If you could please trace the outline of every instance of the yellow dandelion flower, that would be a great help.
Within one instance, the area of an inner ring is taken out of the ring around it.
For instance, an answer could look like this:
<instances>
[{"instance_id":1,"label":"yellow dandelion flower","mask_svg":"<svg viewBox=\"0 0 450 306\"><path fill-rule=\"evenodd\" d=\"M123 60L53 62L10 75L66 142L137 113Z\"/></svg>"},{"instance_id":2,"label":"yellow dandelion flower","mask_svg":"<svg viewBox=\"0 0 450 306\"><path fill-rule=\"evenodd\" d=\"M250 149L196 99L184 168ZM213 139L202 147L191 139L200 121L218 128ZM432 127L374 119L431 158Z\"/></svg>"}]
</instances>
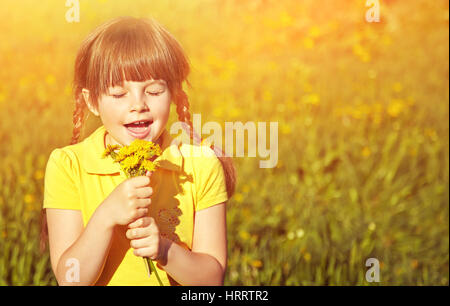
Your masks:
<instances>
[{"instance_id":1,"label":"yellow dandelion flower","mask_svg":"<svg viewBox=\"0 0 450 306\"><path fill-rule=\"evenodd\" d=\"M394 99L388 107L387 109L387 113L392 117L394 117L394 118L399 116L399 114L403 112L405 108L405 105L403 101L399 99Z\"/></svg>"},{"instance_id":2,"label":"yellow dandelion flower","mask_svg":"<svg viewBox=\"0 0 450 306\"><path fill-rule=\"evenodd\" d=\"M284 206L282 205L284 204L277 204L274 208L274 212L277 213L281 212L282 211Z\"/></svg>"},{"instance_id":3,"label":"yellow dandelion flower","mask_svg":"<svg viewBox=\"0 0 450 306\"><path fill-rule=\"evenodd\" d=\"M114 160L116 162L120 163L121 168L128 177L132 177L140 175L145 175L146 171L155 171L158 164L148 160L156 156L162 155L162 151L160 147L152 142L140 139L136 139L128 146L123 146L113 145L115 146L108 145L106 149L103 153L102 157L111 156ZM120 149L117 153L114 150Z\"/></svg>"},{"instance_id":4,"label":"yellow dandelion flower","mask_svg":"<svg viewBox=\"0 0 450 306\"><path fill-rule=\"evenodd\" d=\"M128 147L128 153L130 154L138 152L139 150L148 149L150 148L149 144L151 143L141 139L135 139Z\"/></svg>"},{"instance_id":5,"label":"yellow dandelion flower","mask_svg":"<svg viewBox=\"0 0 450 306\"><path fill-rule=\"evenodd\" d=\"M242 192L247 193L250 191L250 186L247 184L245 184L242 188Z\"/></svg>"},{"instance_id":6,"label":"yellow dandelion flower","mask_svg":"<svg viewBox=\"0 0 450 306\"><path fill-rule=\"evenodd\" d=\"M362 62L369 62L371 58L369 53L363 46L359 44L355 44L353 47L353 52L355 55L359 57Z\"/></svg>"},{"instance_id":7,"label":"yellow dandelion flower","mask_svg":"<svg viewBox=\"0 0 450 306\"><path fill-rule=\"evenodd\" d=\"M249 240L251 236L250 235L247 231L243 230L242 229L239 233L240 238L245 241Z\"/></svg>"},{"instance_id":8,"label":"yellow dandelion flower","mask_svg":"<svg viewBox=\"0 0 450 306\"><path fill-rule=\"evenodd\" d=\"M107 145L107 147L103 153L102 156L102 158L106 158L107 156L112 155L110 154L121 147L117 145Z\"/></svg>"},{"instance_id":9,"label":"yellow dandelion flower","mask_svg":"<svg viewBox=\"0 0 450 306\"><path fill-rule=\"evenodd\" d=\"M39 180L43 179L44 175L44 171L43 171L39 169L40 170L36 170L34 174L34 178L37 180Z\"/></svg>"},{"instance_id":10,"label":"yellow dandelion flower","mask_svg":"<svg viewBox=\"0 0 450 306\"><path fill-rule=\"evenodd\" d=\"M304 257L304 258L306 262L310 262L311 258L311 254L308 252L306 252L303 257Z\"/></svg>"},{"instance_id":11,"label":"yellow dandelion flower","mask_svg":"<svg viewBox=\"0 0 450 306\"><path fill-rule=\"evenodd\" d=\"M366 146L362 149L361 154L363 157L367 157L371 155L371 151L369 147Z\"/></svg>"},{"instance_id":12,"label":"yellow dandelion flower","mask_svg":"<svg viewBox=\"0 0 450 306\"><path fill-rule=\"evenodd\" d=\"M314 47L315 43L313 39L309 37L307 37L303 39L303 46L307 49L312 49Z\"/></svg>"},{"instance_id":13,"label":"yellow dandelion flower","mask_svg":"<svg viewBox=\"0 0 450 306\"><path fill-rule=\"evenodd\" d=\"M6 94L4 92L0 91L0 102L2 102L6 100Z\"/></svg>"},{"instance_id":14,"label":"yellow dandelion flower","mask_svg":"<svg viewBox=\"0 0 450 306\"><path fill-rule=\"evenodd\" d=\"M116 163L117 162L120 162L127 158L130 154L130 151L128 147L123 145L117 153L114 159Z\"/></svg>"},{"instance_id":15,"label":"yellow dandelion flower","mask_svg":"<svg viewBox=\"0 0 450 306\"><path fill-rule=\"evenodd\" d=\"M302 98L302 102L305 104L308 104L315 105L319 104L320 100L320 96L317 94L311 93L313 94L308 94L303 96Z\"/></svg>"},{"instance_id":16,"label":"yellow dandelion flower","mask_svg":"<svg viewBox=\"0 0 450 306\"><path fill-rule=\"evenodd\" d=\"M34 196L31 194L26 194L24 197L24 202L28 204L32 203L33 201L34 203Z\"/></svg>"},{"instance_id":17,"label":"yellow dandelion flower","mask_svg":"<svg viewBox=\"0 0 450 306\"><path fill-rule=\"evenodd\" d=\"M292 131L290 126L286 124L282 124L281 127L281 133L286 135L291 134L291 130Z\"/></svg>"},{"instance_id":18,"label":"yellow dandelion flower","mask_svg":"<svg viewBox=\"0 0 450 306\"><path fill-rule=\"evenodd\" d=\"M399 82L395 82L397 83L394 83L392 87L394 91L398 93L402 91L403 89L403 85Z\"/></svg>"},{"instance_id":19,"label":"yellow dandelion flower","mask_svg":"<svg viewBox=\"0 0 450 306\"><path fill-rule=\"evenodd\" d=\"M236 193L234 196L235 199L237 203L242 203L244 199L243 195L240 193Z\"/></svg>"},{"instance_id":20,"label":"yellow dandelion flower","mask_svg":"<svg viewBox=\"0 0 450 306\"><path fill-rule=\"evenodd\" d=\"M317 26L312 26L309 30L309 36L315 38L319 37L321 34L320 28Z\"/></svg>"},{"instance_id":21,"label":"yellow dandelion flower","mask_svg":"<svg viewBox=\"0 0 450 306\"><path fill-rule=\"evenodd\" d=\"M146 171L148 171L152 172L156 170L156 164L153 162L149 160L144 159L141 164L140 169L145 174Z\"/></svg>"},{"instance_id":22,"label":"yellow dandelion flower","mask_svg":"<svg viewBox=\"0 0 450 306\"><path fill-rule=\"evenodd\" d=\"M294 18L286 11L284 11L280 14L279 19L279 20L281 27L287 27L291 26L294 22Z\"/></svg>"},{"instance_id":23,"label":"yellow dandelion flower","mask_svg":"<svg viewBox=\"0 0 450 306\"><path fill-rule=\"evenodd\" d=\"M250 265L256 268L260 268L264 265L263 264L261 260L252 260L250 264L252 264Z\"/></svg>"},{"instance_id":24,"label":"yellow dandelion flower","mask_svg":"<svg viewBox=\"0 0 450 306\"><path fill-rule=\"evenodd\" d=\"M296 232L296 236L299 238L302 238L305 234L304 230L300 228L300 230L299 228Z\"/></svg>"},{"instance_id":25,"label":"yellow dandelion flower","mask_svg":"<svg viewBox=\"0 0 450 306\"><path fill-rule=\"evenodd\" d=\"M139 165L139 160L138 156L134 155L128 155L123 161L122 159L121 165L123 169L132 169Z\"/></svg>"},{"instance_id":26,"label":"yellow dandelion flower","mask_svg":"<svg viewBox=\"0 0 450 306\"><path fill-rule=\"evenodd\" d=\"M52 75L50 74L46 76L45 81L48 85L52 85L55 84L56 80L56 78Z\"/></svg>"},{"instance_id":27,"label":"yellow dandelion flower","mask_svg":"<svg viewBox=\"0 0 450 306\"><path fill-rule=\"evenodd\" d=\"M267 102L268 102L272 101L273 97L272 92L269 90L264 90L263 94L262 95L263 100Z\"/></svg>"}]
</instances>

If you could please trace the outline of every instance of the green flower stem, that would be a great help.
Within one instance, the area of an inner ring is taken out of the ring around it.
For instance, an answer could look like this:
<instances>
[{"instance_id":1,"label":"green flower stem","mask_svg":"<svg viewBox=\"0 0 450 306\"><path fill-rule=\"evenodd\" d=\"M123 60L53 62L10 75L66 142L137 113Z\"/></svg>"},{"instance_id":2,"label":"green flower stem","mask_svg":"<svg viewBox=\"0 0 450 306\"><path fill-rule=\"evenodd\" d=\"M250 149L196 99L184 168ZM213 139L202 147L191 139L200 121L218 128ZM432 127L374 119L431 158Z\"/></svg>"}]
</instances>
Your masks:
<instances>
[{"instance_id":1,"label":"green flower stem","mask_svg":"<svg viewBox=\"0 0 450 306\"><path fill-rule=\"evenodd\" d=\"M149 271L149 277L153 271L154 272L158 281L160 286L164 286L159 276L155 266L154 265L153 261L149 258L148 257L144 257L144 261L146 265L147 269L148 273Z\"/></svg>"}]
</instances>

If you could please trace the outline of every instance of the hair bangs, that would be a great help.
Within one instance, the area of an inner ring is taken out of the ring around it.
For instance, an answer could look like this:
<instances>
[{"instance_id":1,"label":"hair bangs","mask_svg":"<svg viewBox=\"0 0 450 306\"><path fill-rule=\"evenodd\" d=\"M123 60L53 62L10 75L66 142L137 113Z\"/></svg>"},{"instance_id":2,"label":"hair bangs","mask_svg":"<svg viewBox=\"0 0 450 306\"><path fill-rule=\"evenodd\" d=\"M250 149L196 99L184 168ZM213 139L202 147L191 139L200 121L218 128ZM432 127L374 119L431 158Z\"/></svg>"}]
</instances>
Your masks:
<instances>
[{"instance_id":1,"label":"hair bangs","mask_svg":"<svg viewBox=\"0 0 450 306\"><path fill-rule=\"evenodd\" d=\"M92 97L95 101L103 94L107 94L109 87L122 86L125 81L143 82L150 79L163 80L167 83L171 92L185 80L189 72L189 65L180 44L163 28L151 20L143 20L132 18L123 18L111 26L98 38L97 43L93 47L90 67L87 78L88 87L93 88Z\"/></svg>"}]
</instances>

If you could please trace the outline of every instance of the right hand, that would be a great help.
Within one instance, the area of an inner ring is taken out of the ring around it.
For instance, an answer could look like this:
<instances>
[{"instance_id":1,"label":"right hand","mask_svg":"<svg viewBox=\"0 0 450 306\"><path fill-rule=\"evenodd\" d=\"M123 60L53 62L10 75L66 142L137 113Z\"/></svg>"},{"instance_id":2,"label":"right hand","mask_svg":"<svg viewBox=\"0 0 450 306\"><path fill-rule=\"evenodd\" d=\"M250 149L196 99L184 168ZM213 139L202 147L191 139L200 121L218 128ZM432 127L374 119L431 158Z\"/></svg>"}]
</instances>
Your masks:
<instances>
[{"instance_id":1,"label":"right hand","mask_svg":"<svg viewBox=\"0 0 450 306\"><path fill-rule=\"evenodd\" d=\"M105 213L107 224L113 225L126 225L148 214L148 207L151 203L150 197L154 191L150 186L150 178L148 174L147 176L138 176L127 179L116 187L111 193L103 202L101 206Z\"/></svg>"}]
</instances>

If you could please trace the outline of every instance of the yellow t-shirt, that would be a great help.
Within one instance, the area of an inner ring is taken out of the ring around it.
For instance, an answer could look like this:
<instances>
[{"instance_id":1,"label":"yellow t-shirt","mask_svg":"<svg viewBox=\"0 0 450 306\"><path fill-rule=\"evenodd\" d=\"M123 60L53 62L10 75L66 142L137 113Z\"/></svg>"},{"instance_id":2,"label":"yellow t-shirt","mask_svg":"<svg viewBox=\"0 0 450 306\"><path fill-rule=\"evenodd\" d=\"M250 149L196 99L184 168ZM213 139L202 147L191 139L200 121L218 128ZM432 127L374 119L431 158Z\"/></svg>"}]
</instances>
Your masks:
<instances>
[{"instance_id":1,"label":"yellow t-shirt","mask_svg":"<svg viewBox=\"0 0 450 306\"><path fill-rule=\"evenodd\" d=\"M149 208L149 215L155 219L161 235L190 250L192 246L195 212L227 201L227 196L224 172L221 164L213 150L206 146L198 146L174 141L166 129L162 132L162 155L158 157L160 166L152 175L150 184L153 188L152 203ZM101 126L82 142L53 150L48 161L45 175L44 208L81 210L84 227L101 202L127 177L120 170L120 165L113 162L112 158L100 158L105 148L105 137L107 132L104 126ZM142 258L135 256L125 235L126 227L116 226L111 248L102 273L96 284L101 285L159 285L154 272L149 278ZM179 285L158 266L158 274L165 285Z\"/></svg>"}]
</instances>

